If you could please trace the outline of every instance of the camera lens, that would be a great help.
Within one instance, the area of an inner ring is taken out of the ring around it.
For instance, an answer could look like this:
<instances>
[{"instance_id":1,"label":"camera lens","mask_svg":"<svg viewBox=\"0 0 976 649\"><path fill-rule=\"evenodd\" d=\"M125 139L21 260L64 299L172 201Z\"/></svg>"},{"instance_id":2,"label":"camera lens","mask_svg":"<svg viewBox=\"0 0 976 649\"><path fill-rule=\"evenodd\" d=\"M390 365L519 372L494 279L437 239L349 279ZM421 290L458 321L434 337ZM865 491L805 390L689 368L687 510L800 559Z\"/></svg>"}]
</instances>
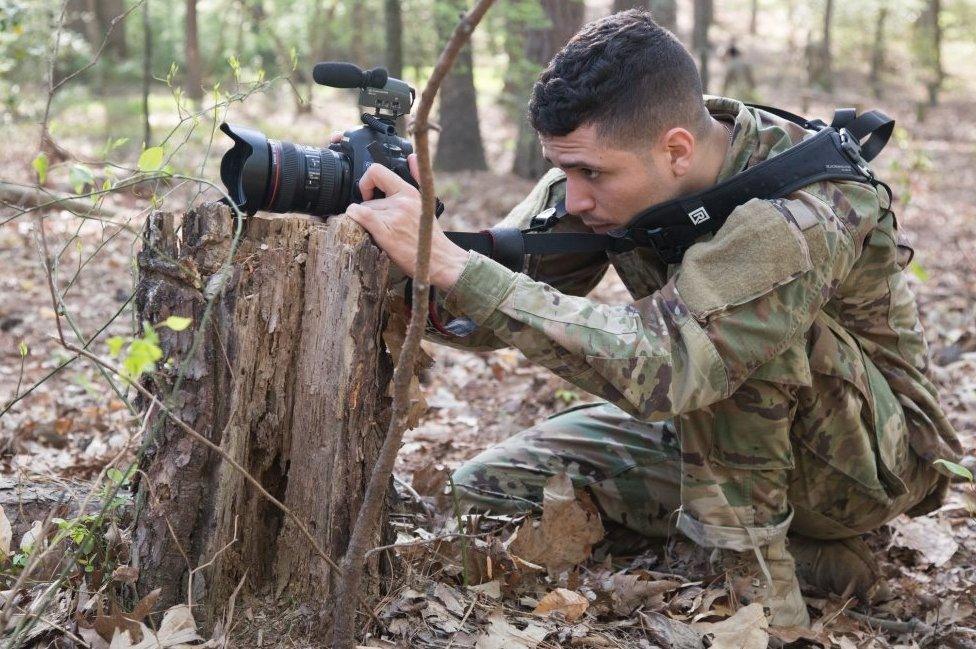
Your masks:
<instances>
[{"instance_id":1,"label":"camera lens","mask_svg":"<svg viewBox=\"0 0 976 649\"><path fill-rule=\"evenodd\" d=\"M233 139L235 144L224 156L221 162L221 177L231 199L243 211L249 214L262 210L279 213L296 212L323 216L343 212L351 201L351 168L347 156L327 148L319 148L266 138L262 133L250 128L225 124L220 129Z\"/></svg>"}]
</instances>

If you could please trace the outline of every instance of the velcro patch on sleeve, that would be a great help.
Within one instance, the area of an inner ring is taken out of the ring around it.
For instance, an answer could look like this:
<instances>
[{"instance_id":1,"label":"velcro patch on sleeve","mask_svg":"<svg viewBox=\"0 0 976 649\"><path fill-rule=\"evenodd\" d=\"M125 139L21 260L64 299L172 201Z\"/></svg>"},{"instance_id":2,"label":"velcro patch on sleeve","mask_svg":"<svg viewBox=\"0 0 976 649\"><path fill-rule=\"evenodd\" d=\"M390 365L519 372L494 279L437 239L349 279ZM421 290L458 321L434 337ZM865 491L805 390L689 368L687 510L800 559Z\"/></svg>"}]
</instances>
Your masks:
<instances>
[{"instance_id":1,"label":"velcro patch on sleeve","mask_svg":"<svg viewBox=\"0 0 976 649\"><path fill-rule=\"evenodd\" d=\"M788 217L768 201L753 199L733 211L717 234L710 240L698 243L688 249L675 278L677 291L693 315L700 319L723 309L748 302L769 292L799 275L812 269L811 257L804 235L790 221Z\"/></svg>"}]
</instances>

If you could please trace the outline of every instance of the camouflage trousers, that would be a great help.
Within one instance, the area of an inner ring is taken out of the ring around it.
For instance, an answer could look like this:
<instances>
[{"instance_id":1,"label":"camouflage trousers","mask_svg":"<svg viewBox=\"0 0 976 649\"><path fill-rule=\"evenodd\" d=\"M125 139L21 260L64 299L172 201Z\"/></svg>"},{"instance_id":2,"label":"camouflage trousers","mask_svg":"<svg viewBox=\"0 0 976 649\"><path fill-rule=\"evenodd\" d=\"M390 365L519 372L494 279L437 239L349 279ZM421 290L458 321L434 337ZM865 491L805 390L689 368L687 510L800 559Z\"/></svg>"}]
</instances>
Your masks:
<instances>
[{"instance_id":1,"label":"camouflage trousers","mask_svg":"<svg viewBox=\"0 0 976 649\"><path fill-rule=\"evenodd\" d=\"M936 490L939 475L909 450L898 469L905 492L890 497L865 488L850 476L850 468L831 465L801 443L791 443L788 431L743 427L743 412L737 409L735 422L724 420L720 411L710 413L706 421L696 422L683 416L680 435L674 422L640 422L612 404L582 405L556 415L488 449L462 465L453 475L462 502L471 510L504 513L526 512L539 507L545 482L556 473L567 472L578 488L588 489L605 519L649 537L666 537L678 530L702 546L741 550L763 546L791 532L822 539L848 538L872 530L922 501ZM715 461L707 449L717 431L733 431L742 447L769 445L771 436L787 436L782 442L792 447L789 465L750 468L747 462ZM849 435L867 435L870 429L848 430Z\"/></svg>"}]
</instances>

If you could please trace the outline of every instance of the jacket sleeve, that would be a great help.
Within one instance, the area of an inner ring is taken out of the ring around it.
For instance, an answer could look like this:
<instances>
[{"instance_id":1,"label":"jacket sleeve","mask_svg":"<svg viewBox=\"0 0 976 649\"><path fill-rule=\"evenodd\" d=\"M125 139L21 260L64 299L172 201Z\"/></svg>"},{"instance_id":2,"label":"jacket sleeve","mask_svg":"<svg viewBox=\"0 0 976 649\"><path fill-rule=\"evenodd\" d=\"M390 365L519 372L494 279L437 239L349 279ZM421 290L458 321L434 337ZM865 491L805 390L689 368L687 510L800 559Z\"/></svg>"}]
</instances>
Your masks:
<instances>
[{"instance_id":1,"label":"jacket sleeve","mask_svg":"<svg viewBox=\"0 0 976 649\"><path fill-rule=\"evenodd\" d=\"M601 280L609 266L609 261L605 252L584 255L574 254L534 255L527 256L524 270L528 277L545 283L568 295L581 296L588 294ZM529 195L499 223L498 227L523 229L529 227L531 218L565 198L565 175L557 169L552 169L540 180ZM475 351L496 349L509 346L508 342L498 338L492 330L480 327L466 337L448 337L428 330L425 336L429 340L454 347ZM574 215L568 215L552 231L557 232L590 232ZM456 316L465 315L455 311L441 298L441 306Z\"/></svg>"},{"instance_id":2,"label":"jacket sleeve","mask_svg":"<svg viewBox=\"0 0 976 649\"><path fill-rule=\"evenodd\" d=\"M752 200L735 210L715 237L690 247L677 272L660 290L627 306L611 306L568 294L504 267L476 253L469 253L468 262L446 301L449 309L467 315L502 341L520 349L531 360L549 368L563 378L645 420L658 420L701 408L730 396L755 370L785 350L808 330L814 318L858 258L863 239L877 221L878 199L873 189L848 183L843 190L822 182L783 200Z\"/></svg>"}]
</instances>

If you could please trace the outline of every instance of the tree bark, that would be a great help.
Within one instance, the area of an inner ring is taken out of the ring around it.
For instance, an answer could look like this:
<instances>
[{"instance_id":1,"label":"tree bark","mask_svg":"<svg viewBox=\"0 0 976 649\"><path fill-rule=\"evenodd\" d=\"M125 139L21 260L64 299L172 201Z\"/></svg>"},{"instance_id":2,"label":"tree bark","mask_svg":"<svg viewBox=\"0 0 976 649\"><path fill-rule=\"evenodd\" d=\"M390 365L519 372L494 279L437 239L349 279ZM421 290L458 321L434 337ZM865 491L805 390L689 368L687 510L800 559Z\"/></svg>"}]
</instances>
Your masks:
<instances>
[{"instance_id":1,"label":"tree bark","mask_svg":"<svg viewBox=\"0 0 976 649\"><path fill-rule=\"evenodd\" d=\"M931 108L938 104L939 97L946 75L942 61L941 50L943 34L941 23L942 4L941 0L928 0L922 14L920 22L926 33L924 38L923 55L928 72L928 77L925 83L928 96L928 104Z\"/></svg>"},{"instance_id":2,"label":"tree bark","mask_svg":"<svg viewBox=\"0 0 976 649\"><path fill-rule=\"evenodd\" d=\"M486 170L487 166L482 142L473 73L473 57L471 44L467 43L461 50L454 66L444 80L439 97L439 120L440 131L437 142L434 166L435 170ZM464 12L464 4L453 0L445 7L438 9L438 30L444 42L448 39L457 21L458 14Z\"/></svg>"},{"instance_id":3,"label":"tree bark","mask_svg":"<svg viewBox=\"0 0 976 649\"><path fill-rule=\"evenodd\" d=\"M143 46L142 111L143 123L143 142L144 148L150 148L152 137L149 100L152 75L152 32L150 16L150 0L145 0L142 8Z\"/></svg>"},{"instance_id":4,"label":"tree bark","mask_svg":"<svg viewBox=\"0 0 976 649\"><path fill-rule=\"evenodd\" d=\"M384 10L386 42L386 66L390 75L397 78L402 78L403 64L403 57L402 34L403 29L402 10L400 0L384 0Z\"/></svg>"},{"instance_id":5,"label":"tree bark","mask_svg":"<svg viewBox=\"0 0 976 649\"><path fill-rule=\"evenodd\" d=\"M677 8L675 0L614 0L613 5L613 13L635 8L648 10L657 24L672 32L676 31L676 18Z\"/></svg>"},{"instance_id":6,"label":"tree bark","mask_svg":"<svg viewBox=\"0 0 976 649\"><path fill-rule=\"evenodd\" d=\"M122 61L128 56L126 37L125 20L114 27L108 37L106 52L113 60ZM102 34L106 34L113 19L125 13L125 0L98 0L98 18Z\"/></svg>"},{"instance_id":7,"label":"tree bark","mask_svg":"<svg viewBox=\"0 0 976 649\"><path fill-rule=\"evenodd\" d=\"M811 84L816 85L828 92L833 89L831 40L834 0L826 0L823 18L822 36L818 44L808 44L808 73Z\"/></svg>"},{"instance_id":8,"label":"tree bark","mask_svg":"<svg viewBox=\"0 0 976 649\"><path fill-rule=\"evenodd\" d=\"M872 48L871 63L869 80L874 96L881 99L883 92L883 78L885 62L885 25L889 12L889 7L886 5L879 5L876 21L874 38Z\"/></svg>"},{"instance_id":9,"label":"tree bark","mask_svg":"<svg viewBox=\"0 0 976 649\"><path fill-rule=\"evenodd\" d=\"M203 96L201 64L199 54L197 8L197 0L186 0L185 31L185 49L186 81L186 93L189 98L197 102L201 101Z\"/></svg>"},{"instance_id":10,"label":"tree bark","mask_svg":"<svg viewBox=\"0 0 976 649\"><path fill-rule=\"evenodd\" d=\"M549 25L544 27L533 25L525 29L524 51L529 62L537 68L543 68L558 51L582 26L584 15L584 2L577 0L541 0L542 7L549 20ZM537 135L525 116L519 123L513 171L518 176L529 179L535 179L542 175L549 167L543 157ZM532 84L527 84L523 96L527 99Z\"/></svg>"},{"instance_id":11,"label":"tree bark","mask_svg":"<svg viewBox=\"0 0 976 649\"><path fill-rule=\"evenodd\" d=\"M389 418L386 388L393 370L381 343L388 261L359 227L346 217L332 217L325 223L307 216L257 216L248 218L232 264L224 264L232 250L234 222L226 207L210 204L179 217L155 213L148 219L139 260L141 278L136 295L139 319L154 324L173 314L194 318L192 327L182 332L159 329L164 354L174 362L158 372L152 391L198 432L222 448L304 523L319 545L335 562L341 557ZM272 590L316 611L317 632L325 632L335 589L335 574L288 517L253 488L227 461L185 435L170 419L157 415L148 427L137 499L134 550L140 565L140 591L163 588L162 606L185 600L191 569L213 561L206 569L195 573L189 591L205 625L212 622L242 578L251 592ZM379 594L379 567L375 560L368 567L363 595Z\"/></svg>"},{"instance_id":12,"label":"tree bark","mask_svg":"<svg viewBox=\"0 0 976 649\"><path fill-rule=\"evenodd\" d=\"M713 0L693 0L694 19L692 39L692 49L698 58L699 68L703 89L707 94L710 79L709 74L709 64L710 52L709 31L714 15Z\"/></svg>"},{"instance_id":13,"label":"tree bark","mask_svg":"<svg viewBox=\"0 0 976 649\"><path fill-rule=\"evenodd\" d=\"M677 5L676 0L650 0L650 10L655 21L661 26L674 33L677 33Z\"/></svg>"}]
</instances>

